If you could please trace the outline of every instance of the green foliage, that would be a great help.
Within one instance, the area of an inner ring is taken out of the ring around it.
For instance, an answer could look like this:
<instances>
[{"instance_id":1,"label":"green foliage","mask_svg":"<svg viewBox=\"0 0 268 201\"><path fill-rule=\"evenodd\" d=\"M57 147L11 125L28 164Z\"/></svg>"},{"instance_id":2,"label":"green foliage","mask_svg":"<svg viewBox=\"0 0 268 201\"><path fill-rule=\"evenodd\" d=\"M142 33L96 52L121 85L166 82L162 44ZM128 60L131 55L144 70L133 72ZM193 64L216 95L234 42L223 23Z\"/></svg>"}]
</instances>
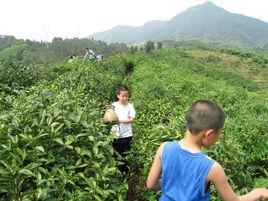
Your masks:
<instances>
[{"instance_id":1,"label":"green foliage","mask_svg":"<svg viewBox=\"0 0 268 201\"><path fill-rule=\"evenodd\" d=\"M23 59L23 55L22 57L24 51L27 47L27 45L24 41L20 40L16 42L9 47L6 48L1 51L0 52L0 59L16 60L18 61Z\"/></svg>"},{"instance_id":2,"label":"green foliage","mask_svg":"<svg viewBox=\"0 0 268 201\"><path fill-rule=\"evenodd\" d=\"M259 178L261 179L257 179L255 182L255 187L264 188L266 187L267 189L268 179L268 178Z\"/></svg>"},{"instance_id":3,"label":"green foliage","mask_svg":"<svg viewBox=\"0 0 268 201\"><path fill-rule=\"evenodd\" d=\"M127 55L119 54L108 58L101 62L76 60L69 64L65 62L49 65L36 66L32 69L27 65L14 60L4 59L0 64L0 137L1 141L0 158L0 200L151 200L155 200L160 197L160 192L149 191L145 187L145 182L157 148L162 142L182 139L185 128L185 111L196 99L208 99L216 101L222 106L227 116L224 131L218 143L211 148L204 150L208 155L219 162L227 173L229 182L237 193L243 193L255 186L263 186L267 181L268 113L267 96L259 90L259 84L234 72L228 71L219 65L220 61L219 57L207 56L206 61L197 59L190 55L189 49L206 49L210 47L203 46L199 48L193 45L187 49L186 45L181 45L174 49L164 49L152 51L149 55L141 51ZM118 162L113 158L114 152L112 146L113 137L109 135L109 126L102 124L102 117L104 110L104 106L114 101L116 97L115 91L117 86L126 82L131 88L130 102L134 103L137 113L137 117L133 125L134 133L134 143L128 157L133 178L130 183L122 175L117 168ZM29 52L23 51L24 56L39 49L39 43L28 44ZM60 48L66 41L58 38L53 41L54 48ZM220 199L213 188L211 201ZM132 189L133 197L127 198L127 190Z\"/></svg>"},{"instance_id":4,"label":"green foliage","mask_svg":"<svg viewBox=\"0 0 268 201\"><path fill-rule=\"evenodd\" d=\"M131 46L130 49L130 53L132 54L138 51L138 47L136 46Z\"/></svg>"},{"instance_id":5,"label":"green foliage","mask_svg":"<svg viewBox=\"0 0 268 201\"><path fill-rule=\"evenodd\" d=\"M76 55L83 57L85 53L85 48L89 48L93 50L97 53L98 52L102 53L104 56L108 56L117 53L127 52L128 50L127 46L125 44L121 43L116 43L106 44L105 42L92 40L90 39L80 39L76 38L70 39L64 39L56 37L52 40L51 44L48 44L48 50L52 51L58 58L64 58L68 57L73 53Z\"/></svg>"},{"instance_id":6,"label":"green foliage","mask_svg":"<svg viewBox=\"0 0 268 201\"><path fill-rule=\"evenodd\" d=\"M173 50L164 49L160 51L155 51L150 54L151 59L147 58L135 66L135 70L132 76L131 82L132 86L132 100L135 104L137 112L137 118L134 125L135 139L129 159L134 162L131 166L136 175L140 175L140 183L145 183L157 148L163 141L178 140L182 138L185 128L185 112L190 105L197 99L208 99L216 101L222 106L227 116L225 124L225 129L219 142L211 148L204 150L208 155L219 162L224 168L228 176L230 184L239 193L239 189L245 189L250 190L254 185L255 178L264 177L267 166L266 160L268 156L266 147L268 146L267 135L267 98L262 94L257 94L258 84L251 85L251 80L244 80L241 76L210 65L204 64L190 57L183 50L179 49ZM159 193L153 193L147 190L144 186L136 189L138 195L147 200L155 200L159 197ZM218 200L220 199L214 190L212 193L212 200Z\"/></svg>"},{"instance_id":7,"label":"green foliage","mask_svg":"<svg viewBox=\"0 0 268 201\"><path fill-rule=\"evenodd\" d=\"M9 108L3 108L0 117L0 136L1 140L0 163L0 200L6 200L124 200L128 186L121 174L116 167L118 162L113 158L114 152L111 145L113 138L101 120L104 106L114 99L115 87L121 83L125 72L125 57L120 55L101 62L92 63L80 61L73 64L72 69L53 81L40 83L26 91L17 91L18 96L13 99Z\"/></svg>"},{"instance_id":8,"label":"green foliage","mask_svg":"<svg viewBox=\"0 0 268 201\"><path fill-rule=\"evenodd\" d=\"M39 82L46 80L53 80L60 76L62 74L71 70L72 66L70 65L66 66L66 62L62 63L40 66L29 66L26 64L22 62L16 60L10 59L7 59L0 61L0 84L6 85L11 88L11 91L15 89L20 89L29 87Z\"/></svg>"},{"instance_id":9,"label":"green foliage","mask_svg":"<svg viewBox=\"0 0 268 201\"><path fill-rule=\"evenodd\" d=\"M163 45L162 42L157 42L157 49L162 49Z\"/></svg>"},{"instance_id":10,"label":"green foliage","mask_svg":"<svg viewBox=\"0 0 268 201\"><path fill-rule=\"evenodd\" d=\"M155 46L153 41L147 41L145 44L144 49L146 53L148 53L155 49Z\"/></svg>"},{"instance_id":11,"label":"green foliage","mask_svg":"<svg viewBox=\"0 0 268 201\"><path fill-rule=\"evenodd\" d=\"M45 65L58 62L63 60L67 61L67 60L71 54L75 54L79 57L83 57L85 53L85 48L89 47L97 53L98 52L102 53L105 57L117 53L127 52L128 50L127 46L122 43L115 43L107 44L101 41L96 41L89 39L80 39L76 38L70 39L63 39L59 37L54 38L51 43L47 42L41 42L26 40L25 41L16 39L12 36L5 36L0 38L0 60L3 59L14 60L22 63L26 65L26 66Z\"/></svg>"},{"instance_id":12,"label":"green foliage","mask_svg":"<svg viewBox=\"0 0 268 201\"><path fill-rule=\"evenodd\" d=\"M260 47L253 49L260 54L262 54L266 56L268 56L268 43L267 43L262 47Z\"/></svg>"},{"instance_id":13,"label":"green foliage","mask_svg":"<svg viewBox=\"0 0 268 201\"><path fill-rule=\"evenodd\" d=\"M32 69L27 67L23 64L15 60L9 59L3 61L1 62L0 60L0 83L5 84L9 86L14 88L18 87L22 87L29 86L36 82L37 77L36 76L36 72Z\"/></svg>"},{"instance_id":14,"label":"green foliage","mask_svg":"<svg viewBox=\"0 0 268 201\"><path fill-rule=\"evenodd\" d=\"M3 48L4 49L11 46L11 45L17 41L15 37L13 36L4 35L0 35L0 52Z\"/></svg>"},{"instance_id":15,"label":"green foliage","mask_svg":"<svg viewBox=\"0 0 268 201\"><path fill-rule=\"evenodd\" d=\"M220 59L216 57L217 58L212 58L216 61L212 62L214 63L210 62L207 64L196 59L191 56L186 52L182 49L178 48L177 50L176 48L176 54L168 49L166 49L159 54L159 52L154 52L153 57L154 58L160 60L164 60L169 64L173 66L180 66L189 70L193 72L192 73L211 78L218 80L223 80L232 85L235 86L241 87L250 91L254 91L259 90L260 87L254 80L243 77L240 75L236 73L229 71L228 71L224 68L217 68L217 63Z\"/></svg>"},{"instance_id":16,"label":"green foliage","mask_svg":"<svg viewBox=\"0 0 268 201\"><path fill-rule=\"evenodd\" d=\"M223 52L229 54L238 56L243 58L250 59L254 62L258 63L259 64L263 65L263 67L267 67L268 61L268 57L267 57L263 55L258 54L254 52L245 51L233 48L224 48L220 50Z\"/></svg>"},{"instance_id":17,"label":"green foliage","mask_svg":"<svg viewBox=\"0 0 268 201\"><path fill-rule=\"evenodd\" d=\"M214 63L218 62L222 59L221 58L213 55L209 55L206 59L205 57L205 61L211 63L209 62Z\"/></svg>"}]
</instances>

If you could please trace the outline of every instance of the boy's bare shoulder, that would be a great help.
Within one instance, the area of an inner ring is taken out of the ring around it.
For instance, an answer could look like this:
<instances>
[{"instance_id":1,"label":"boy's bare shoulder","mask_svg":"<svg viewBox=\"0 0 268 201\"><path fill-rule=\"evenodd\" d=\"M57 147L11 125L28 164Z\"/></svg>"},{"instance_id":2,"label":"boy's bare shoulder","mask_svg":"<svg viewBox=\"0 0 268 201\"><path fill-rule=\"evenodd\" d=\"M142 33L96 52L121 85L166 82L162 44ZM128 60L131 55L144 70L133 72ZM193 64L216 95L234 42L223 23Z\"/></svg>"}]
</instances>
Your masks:
<instances>
[{"instance_id":1,"label":"boy's bare shoulder","mask_svg":"<svg viewBox=\"0 0 268 201\"><path fill-rule=\"evenodd\" d=\"M225 180L226 178L226 176L224 170L220 164L216 161L215 161L212 166L208 174L207 179L207 180L212 182L216 182L220 180Z\"/></svg>"},{"instance_id":2,"label":"boy's bare shoulder","mask_svg":"<svg viewBox=\"0 0 268 201\"><path fill-rule=\"evenodd\" d=\"M164 143L161 143L157 150L156 156L157 155L160 159L162 156L162 154L164 146L166 143L167 142L162 142Z\"/></svg>"}]
</instances>

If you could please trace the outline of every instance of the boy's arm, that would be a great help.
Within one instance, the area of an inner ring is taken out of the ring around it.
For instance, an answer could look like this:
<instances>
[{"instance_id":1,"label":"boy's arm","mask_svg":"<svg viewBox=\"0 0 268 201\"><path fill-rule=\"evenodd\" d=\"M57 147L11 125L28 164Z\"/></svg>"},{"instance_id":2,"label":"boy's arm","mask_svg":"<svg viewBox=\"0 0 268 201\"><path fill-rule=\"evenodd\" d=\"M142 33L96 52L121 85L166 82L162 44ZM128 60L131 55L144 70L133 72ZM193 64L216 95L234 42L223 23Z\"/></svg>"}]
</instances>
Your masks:
<instances>
[{"instance_id":1,"label":"boy's arm","mask_svg":"<svg viewBox=\"0 0 268 201\"><path fill-rule=\"evenodd\" d=\"M151 189L155 189L160 190L161 188L160 182L159 181L162 169L161 160L161 158L163 147L164 144L161 144L157 151L156 155L155 156L152 166L147 179L147 188Z\"/></svg>"},{"instance_id":2,"label":"boy's arm","mask_svg":"<svg viewBox=\"0 0 268 201\"><path fill-rule=\"evenodd\" d=\"M129 119L121 120L118 122L121 123L126 124L131 123L135 120L133 119L135 118L129 117Z\"/></svg>"},{"instance_id":3,"label":"boy's arm","mask_svg":"<svg viewBox=\"0 0 268 201\"><path fill-rule=\"evenodd\" d=\"M134 120L136 113L134 108L133 105L130 105L130 110L128 116L129 114L128 119L120 120L119 123L128 124L128 123L132 123Z\"/></svg>"},{"instance_id":4,"label":"boy's arm","mask_svg":"<svg viewBox=\"0 0 268 201\"><path fill-rule=\"evenodd\" d=\"M220 195L224 201L255 201L259 199L260 198L268 198L268 190L264 188L261 188L255 189L247 194L244 195L239 197L235 194L228 182L225 173L223 169L219 163L215 162L208 173L207 180L212 182L215 186L217 191Z\"/></svg>"},{"instance_id":5,"label":"boy's arm","mask_svg":"<svg viewBox=\"0 0 268 201\"><path fill-rule=\"evenodd\" d=\"M247 194L244 195L239 197L239 200L246 201L250 201L255 200L253 201L260 199L258 198L263 198L268 199L268 189L266 188L257 188L253 190Z\"/></svg>"}]
</instances>

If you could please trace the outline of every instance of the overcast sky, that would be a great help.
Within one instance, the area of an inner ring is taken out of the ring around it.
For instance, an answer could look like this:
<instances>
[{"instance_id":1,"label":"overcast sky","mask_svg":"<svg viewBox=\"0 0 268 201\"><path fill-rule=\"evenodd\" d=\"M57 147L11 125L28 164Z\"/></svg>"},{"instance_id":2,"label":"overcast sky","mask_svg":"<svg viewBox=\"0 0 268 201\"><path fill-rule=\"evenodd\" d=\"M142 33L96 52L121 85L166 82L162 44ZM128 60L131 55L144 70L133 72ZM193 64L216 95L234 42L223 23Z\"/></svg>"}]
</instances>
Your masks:
<instances>
[{"instance_id":1,"label":"overcast sky","mask_svg":"<svg viewBox=\"0 0 268 201\"><path fill-rule=\"evenodd\" d=\"M82 38L94 33L107 30L119 25L139 26L151 20L168 20L190 7L206 2L206 0L71 0L0 0L0 34L7 35L12 35L18 38L50 41L55 37L70 38L77 37ZM268 1L264 0L210 0L215 4L231 12L241 14L260 19L264 21L268 22Z\"/></svg>"}]
</instances>

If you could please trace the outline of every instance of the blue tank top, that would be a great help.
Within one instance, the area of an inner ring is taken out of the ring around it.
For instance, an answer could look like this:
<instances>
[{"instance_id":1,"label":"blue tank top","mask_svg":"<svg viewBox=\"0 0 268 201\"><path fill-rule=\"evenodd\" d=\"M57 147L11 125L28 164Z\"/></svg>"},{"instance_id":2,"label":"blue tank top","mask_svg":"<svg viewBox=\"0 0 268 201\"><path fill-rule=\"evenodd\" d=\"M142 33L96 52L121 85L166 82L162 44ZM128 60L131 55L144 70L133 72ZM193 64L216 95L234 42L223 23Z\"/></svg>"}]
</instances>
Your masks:
<instances>
[{"instance_id":1,"label":"blue tank top","mask_svg":"<svg viewBox=\"0 0 268 201\"><path fill-rule=\"evenodd\" d=\"M178 142L165 142L161 158L162 164L162 180L161 189L163 194L160 198L160 201L210 201L210 183L206 188L205 186L206 178L209 171L214 162L215 161L209 158L202 152L196 153L192 153L186 150L181 148Z\"/></svg>"}]
</instances>

